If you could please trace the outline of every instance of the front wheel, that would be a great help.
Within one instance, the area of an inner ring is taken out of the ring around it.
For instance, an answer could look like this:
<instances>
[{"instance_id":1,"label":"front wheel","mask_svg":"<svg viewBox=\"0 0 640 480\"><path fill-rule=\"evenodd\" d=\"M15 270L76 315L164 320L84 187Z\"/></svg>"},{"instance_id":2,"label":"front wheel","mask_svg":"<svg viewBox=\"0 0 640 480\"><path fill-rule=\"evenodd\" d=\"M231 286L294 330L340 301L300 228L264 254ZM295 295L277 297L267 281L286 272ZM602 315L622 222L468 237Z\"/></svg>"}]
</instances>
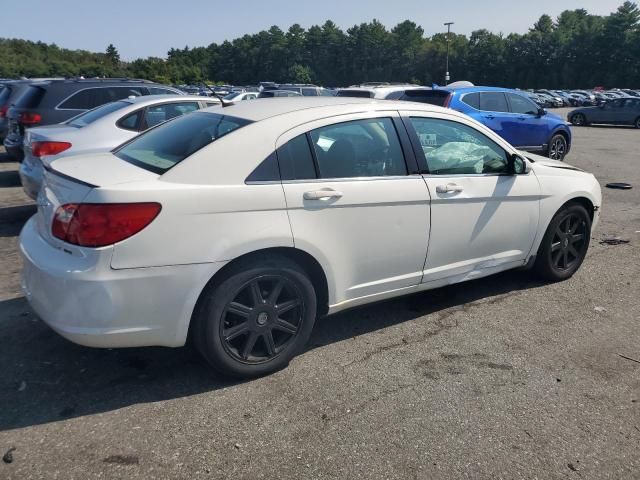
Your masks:
<instances>
[{"instance_id":1,"label":"front wheel","mask_svg":"<svg viewBox=\"0 0 640 480\"><path fill-rule=\"evenodd\" d=\"M578 113L571 116L571 123L575 126L585 126L587 122L586 123L586 118L584 114Z\"/></svg>"},{"instance_id":2,"label":"front wheel","mask_svg":"<svg viewBox=\"0 0 640 480\"><path fill-rule=\"evenodd\" d=\"M548 152L548 157L552 159L562 161L566 155L568 148L568 144L566 138L561 134L555 134L551 139L549 143Z\"/></svg>"},{"instance_id":3,"label":"front wheel","mask_svg":"<svg viewBox=\"0 0 640 480\"><path fill-rule=\"evenodd\" d=\"M586 210L582 205L575 203L570 203L559 210L551 221L539 248L534 268L537 273L544 279L552 281L560 281L570 278L580 267L586 255L590 241L591 225L591 218Z\"/></svg>"},{"instance_id":4,"label":"front wheel","mask_svg":"<svg viewBox=\"0 0 640 480\"><path fill-rule=\"evenodd\" d=\"M225 375L245 378L261 376L286 367L290 361L305 345L311 333L316 317L316 294L312 283L302 268L286 257L275 256L260 258L238 265L227 273L224 278L207 289L202 307L195 318L195 343L199 351L214 369Z\"/></svg>"}]
</instances>

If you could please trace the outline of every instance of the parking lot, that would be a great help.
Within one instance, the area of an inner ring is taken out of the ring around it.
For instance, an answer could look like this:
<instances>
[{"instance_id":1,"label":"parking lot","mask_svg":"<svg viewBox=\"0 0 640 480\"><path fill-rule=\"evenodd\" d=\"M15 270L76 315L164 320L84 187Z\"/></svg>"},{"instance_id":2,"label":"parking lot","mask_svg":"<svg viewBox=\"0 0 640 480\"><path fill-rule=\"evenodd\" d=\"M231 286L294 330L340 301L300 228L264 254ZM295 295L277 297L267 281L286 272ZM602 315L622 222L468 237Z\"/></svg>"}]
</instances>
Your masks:
<instances>
[{"instance_id":1,"label":"parking lot","mask_svg":"<svg viewBox=\"0 0 640 480\"><path fill-rule=\"evenodd\" d=\"M54 333L33 315L21 293L18 236L22 223L33 209L21 191L16 164L0 157L0 456L11 450L12 462L0 462L0 478L248 478L425 479L458 478L638 478L640 467L640 200L639 130L622 127L574 127L574 142L566 162L595 173L603 188L602 218L583 266L569 281L544 285L523 272L516 271L348 311L317 322L307 351L293 360L288 369L253 381L232 381L213 375L192 349L149 348L99 351L74 345ZM633 184L633 190L610 190L603 185L616 180Z\"/></svg>"}]
</instances>

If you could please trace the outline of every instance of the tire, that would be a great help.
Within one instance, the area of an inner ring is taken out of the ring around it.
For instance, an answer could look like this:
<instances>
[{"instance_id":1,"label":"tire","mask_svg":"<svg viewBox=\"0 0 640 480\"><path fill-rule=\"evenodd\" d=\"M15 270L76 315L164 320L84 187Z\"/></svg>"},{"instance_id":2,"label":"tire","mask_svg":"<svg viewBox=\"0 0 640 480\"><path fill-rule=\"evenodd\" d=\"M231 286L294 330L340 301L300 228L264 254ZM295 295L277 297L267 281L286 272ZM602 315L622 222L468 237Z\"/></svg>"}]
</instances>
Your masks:
<instances>
[{"instance_id":1,"label":"tire","mask_svg":"<svg viewBox=\"0 0 640 480\"><path fill-rule=\"evenodd\" d=\"M563 161L567 153L568 148L568 144L567 140L565 136L561 134L554 134L550 140L547 152L547 156L552 159Z\"/></svg>"},{"instance_id":2,"label":"tire","mask_svg":"<svg viewBox=\"0 0 640 480\"><path fill-rule=\"evenodd\" d=\"M639 117L635 120L634 125L636 129L640 129L640 117Z\"/></svg>"},{"instance_id":3,"label":"tire","mask_svg":"<svg viewBox=\"0 0 640 480\"><path fill-rule=\"evenodd\" d=\"M209 286L203 293L202 306L195 314L194 344L213 369L224 375L243 378L259 377L279 370L287 366L292 358L304 347L312 331L317 311L316 293L310 278L298 264L283 256L260 256L235 265L218 281Z\"/></svg>"},{"instance_id":4,"label":"tire","mask_svg":"<svg viewBox=\"0 0 640 480\"><path fill-rule=\"evenodd\" d=\"M578 113L571 116L571 123L575 126L586 126L587 124L586 118L584 114Z\"/></svg>"},{"instance_id":5,"label":"tire","mask_svg":"<svg viewBox=\"0 0 640 480\"><path fill-rule=\"evenodd\" d=\"M561 208L552 219L543 238L537 254L533 270L542 278L551 281L561 281L570 278L580 267L586 255L589 246L591 229L591 219L586 209L578 203L569 203Z\"/></svg>"}]
</instances>

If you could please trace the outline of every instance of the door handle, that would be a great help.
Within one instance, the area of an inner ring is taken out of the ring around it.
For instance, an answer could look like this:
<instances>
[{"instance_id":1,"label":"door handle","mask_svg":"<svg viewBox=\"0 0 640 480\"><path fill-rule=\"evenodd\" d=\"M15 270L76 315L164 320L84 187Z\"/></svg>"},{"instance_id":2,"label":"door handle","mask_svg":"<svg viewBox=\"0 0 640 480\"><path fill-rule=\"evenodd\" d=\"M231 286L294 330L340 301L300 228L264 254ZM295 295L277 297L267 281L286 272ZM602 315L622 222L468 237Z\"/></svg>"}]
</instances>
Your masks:
<instances>
[{"instance_id":1,"label":"door handle","mask_svg":"<svg viewBox=\"0 0 640 480\"><path fill-rule=\"evenodd\" d=\"M439 193L445 193L462 192L464 188L460 185L453 183L449 183L445 185L437 185L436 188L436 192Z\"/></svg>"},{"instance_id":2,"label":"door handle","mask_svg":"<svg viewBox=\"0 0 640 480\"><path fill-rule=\"evenodd\" d=\"M331 198L340 198L344 195L340 192L335 190L329 189L327 190L319 190L304 192L303 197L306 200L319 200Z\"/></svg>"}]
</instances>

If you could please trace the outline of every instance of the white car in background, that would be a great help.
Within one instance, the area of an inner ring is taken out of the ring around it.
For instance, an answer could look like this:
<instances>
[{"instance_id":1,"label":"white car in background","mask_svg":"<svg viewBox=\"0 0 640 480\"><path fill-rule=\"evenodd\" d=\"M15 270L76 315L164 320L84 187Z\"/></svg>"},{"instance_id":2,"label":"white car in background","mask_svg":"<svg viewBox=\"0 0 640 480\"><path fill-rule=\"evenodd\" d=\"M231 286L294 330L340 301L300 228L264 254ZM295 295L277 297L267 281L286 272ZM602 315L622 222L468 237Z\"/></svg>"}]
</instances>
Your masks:
<instances>
[{"instance_id":1,"label":"white car in background","mask_svg":"<svg viewBox=\"0 0 640 480\"><path fill-rule=\"evenodd\" d=\"M213 98L205 98L198 96L174 95L153 95L149 96L132 97L100 106L60 124L32 128L26 131L24 142L24 159L20 167L19 172L24 191L31 199L36 199L42 182L43 172L43 158L58 155L71 155L82 153L110 150L136 136L141 132L170 119L204 108L220 105L220 100Z\"/></svg>"},{"instance_id":2,"label":"white car in background","mask_svg":"<svg viewBox=\"0 0 640 480\"><path fill-rule=\"evenodd\" d=\"M532 267L543 277L554 281L570 278L581 265L600 212L601 190L594 176L564 163L520 152L490 130L462 113L427 104L337 97L300 97L245 102L223 109L209 109L187 115L150 130L112 152L57 158L45 170L45 184L38 199L38 212L25 224L19 239L24 262L23 291L36 313L57 332L74 342L94 347L183 346L190 336L210 365L225 374L247 377L266 374L283 367L305 346L317 317L359 305L486 276L511 268Z\"/></svg>"},{"instance_id":3,"label":"white car in background","mask_svg":"<svg viewBox=\"0 0 640 480\"><path fill-rule=\"evenodd\" d=\"M230 102L235 103L241 101L249 100L253 100L258 98L259 92L247 91L242 92L232 92L222 98L226 102Z\"/></svg>"}]
</instances>

